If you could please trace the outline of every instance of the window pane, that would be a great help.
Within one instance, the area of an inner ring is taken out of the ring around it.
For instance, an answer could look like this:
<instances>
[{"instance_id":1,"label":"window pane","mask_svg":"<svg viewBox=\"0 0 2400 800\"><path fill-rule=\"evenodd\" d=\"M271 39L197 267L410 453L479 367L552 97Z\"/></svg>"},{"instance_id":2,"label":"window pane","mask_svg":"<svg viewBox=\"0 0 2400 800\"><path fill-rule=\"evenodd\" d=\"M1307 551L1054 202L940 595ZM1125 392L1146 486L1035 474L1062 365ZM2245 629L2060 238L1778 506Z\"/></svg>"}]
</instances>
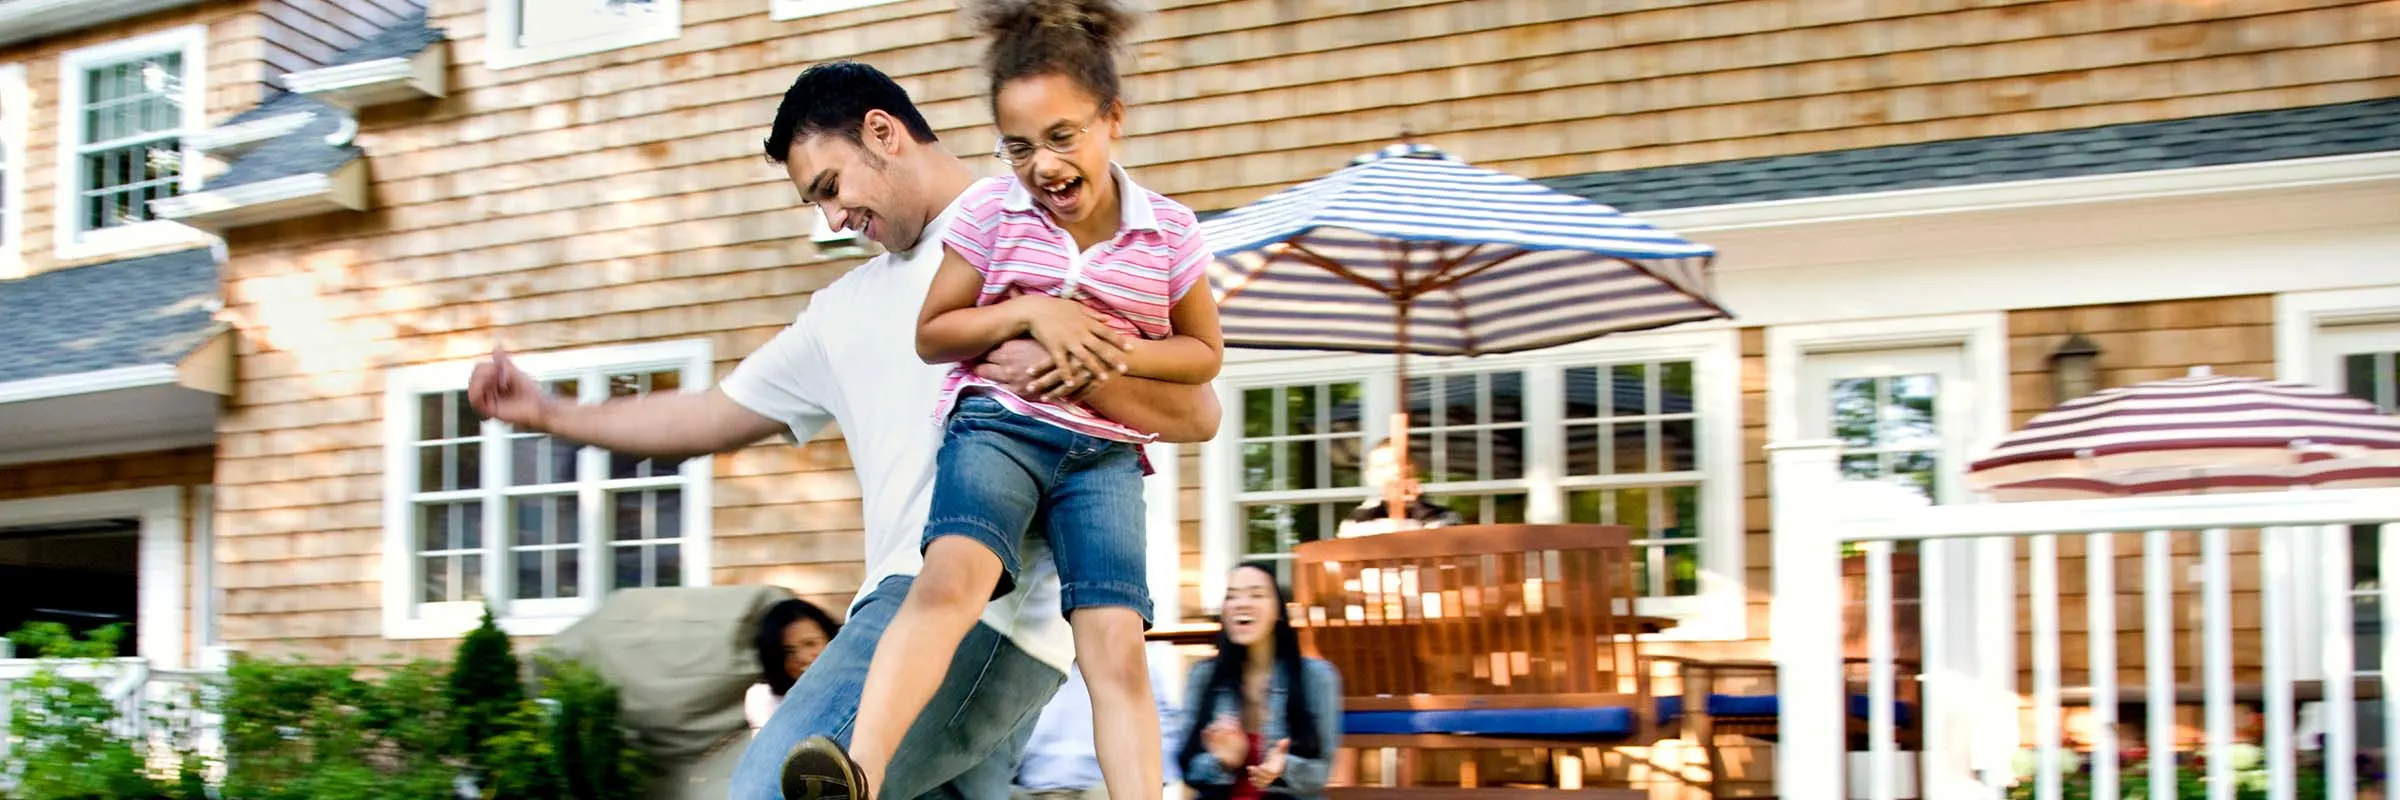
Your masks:
<instances>
[{"instance_id":1,"label":"window pane","mask_svg":"<svg viewBox=\"0 0 2400 800\"><path fill-rule=\"evenodd\" d=\"M1242 446L1243 470L1243 487L1245 491L1269 491L1282 488L1277 483L1274 468L1274 445L1266 443L1247 443Z\"/></svg>"},{"instance_id":2,"label":"window pane","mask_svg":"<svg viewBox=\"0 0 2400 800\"><path fill-rule=\"evenodd\" d=\"M517 547L531 547L573 544L580 541L578 501L574 493L542 496L517 497L511 499L513 539Z\"/></svg>"},{"instance_id":3,"label":"window pane","mask_svg":"<svg viewBox=\"0 0 2400 800\"><path fill-rule=\"evenodd\" d=\"M1936 375L1919 374L1894 377L1882 380L1885 389L1882 424L1883 441L1887 446L1914 449L1931 450L1940 447L1940 436L1936 416L1935 402L1938 389Z\"/></svg>"},{"instance_id":4,"label":"window pane","mask_svg":"<svg viewBox=\"0 0 2400 800\"><path fill-rule=\"evenodd\" d=\"M1696 423L1692 420L1666 420L1659 423L1659 434L1653 444L1659 451L1659 466L1662 471L1689 471L1697 468L1696 457L1697 444Z\"/></svg>"},{"instance_id":5,"label":"window pane","mask_svg":"<svg viewBox=\"0 0 2400 800\"><path fill-rule=\"evenodd\" d=\"M419 410L418 427L420 440L433 440L451 438L454 434L448 422L453 418L446 410L448 398L453 397L452 393L430 393L419 396Z\"/></svg>"},{"instance_id":6,"label":"window pane","mask_svg":"<svg viewBox=\"0 0 2400 800\"><path fill-rule=\"evenodd\" d=\"M1691 363L1679 361L1659 364L1658 413L1667 414L1685 414L1694 412L1693 368Z\"/></svg>"},{"instance_id":7,"label":"window pane","mask_svg":"<svg viewBox=\"0 0 2400 800\"><path fill-rule=\"evenodd\" d=\"M518 10L517 44L527 47L575 41L640 27L660 18L660 10L655 0L522 0Z\"/></svg>"},{"instance_id":8,"label":"window pane","mask_svg":"<svg viewBox=\"0 0 2400 800\"><path fill-rule=\"evenodd\" d=\"M1322 432L1319 416L1323 409L1320 395L1322 387L1300 386L1287 388L1284 394L1285 404L1286 433L1292 435L1306 435Z\"/></svg>"},{"instance_id":9,"label":"window pane","mask_svg":"<svg viewBox=\"0 0 2400 800\"><path fill-rule=\"evenodd\" d=\"M1330 537L1354 503L1301 503L1297 504L1264 504L1248 506L1244 509L1246 554L1253 555L1288 553L1296 544Z\"/></svg>"},{"instance_id":10,"label":"window pane","mask_svg":"<svg viewBox=\"0 0 2400 800\"><path fill-rule=\"evenodd\" d=\"M1588 425L1568 424L1565 429L1565 449L1567 473L1571 475L1597 475L1605 454L1605 443L1600 435L1599 428Z\"/></svg>"},{"instance_id":11,"label":"window pane","mask_svg":"<svg viewBox=\"0 0 2400 800\"><path fill-rule=\"evenodd\" d=\"M473 441L453 444L419 446L418 451L418 492L469 490L480 488L481 467L480 456L480 445Z\"/></svg>"},{"instance_id":12,"label":"window pane","mask_svg":"<svg viewBox=\"0 0 2400 800\"><path fill-rule=\"evenodd\" d=\"M2344 356L2344 392L2376 404L2378 408L2386 412L2400 411L2400 381L2400 354L2386 353L2360 353Z\"/></svg>"},{"instance_id":13,"label":"window pane","mask_svg":"<svg viewBox=\"0 0 2400 800\"><path fill-rule=\"evenodd\" d=\"M1331 421L1330 430L1337 433L1354 433L1360 430L1363 413L1363 386L1356 382L1330 384L1326 387L1328 415Z\"/></svg>"},{"instance_id":14,"label":"window pane","mask_svg":"<svg viewBox=\"0 0 2400 800\"><path fill-rule=\"evenodd\" d=\"M1832 403L1832 429L1836 438L1847 448L1872 447L1876 441L1877 422L1876 381L1871 378L1848 378L1834 381L1831 392Z\"/></svg>"},{"instance_id":15,"label":"window pane","mask_svg":"<svg viewBox=\"0 0 2400 800\"><path fill-rule=\"evenodd\" d=\"M535 486L574 482L579 474L578 459L580 444L548 436L518 436L512 438L511 486Z\"/></svg>"},{"instance_id":16,"label":"window pane","mask_svg":"<svg viewBox=\"0 0 2400 800\"><path fill-rule=\"evenodd\" d=\"M1610 412L1612 416L1638 416L1649 412L1648 404L1649 394L1645 364L1620 364L1611 367L1611 401Z\"/></svg>"},{"instance_id":17,"label":"window pane","mask_svg":"<svg viewBox=\"0 0 2400 800\"><path fill-rule=\"evenodd\" d=\"M1274 413L1276 409L1275 397L1281 391L1275 387L1247 389L1243 394L1243 437L1248 438L1258 438L1276 435Z\"/></svg>"}]
</instances>

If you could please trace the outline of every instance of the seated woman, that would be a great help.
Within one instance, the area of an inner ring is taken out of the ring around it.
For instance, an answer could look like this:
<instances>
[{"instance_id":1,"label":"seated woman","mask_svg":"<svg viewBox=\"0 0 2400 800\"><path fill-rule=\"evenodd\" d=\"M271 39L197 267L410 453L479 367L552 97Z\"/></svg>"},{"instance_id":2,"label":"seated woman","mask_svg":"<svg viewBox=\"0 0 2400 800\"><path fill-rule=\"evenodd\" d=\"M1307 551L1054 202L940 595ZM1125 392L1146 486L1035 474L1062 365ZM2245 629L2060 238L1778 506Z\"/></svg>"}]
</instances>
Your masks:
<instances>
[{"instance_id":1,"label":"seated woman","mask_svg":"<svg viewBox=\"0 0 2400 800\"><path fill-rule=\"evenodd\" d=\"M751 686L745 698L745 712L750 728L755 732L771 717L790 689L821 653L841 627L826 612L805 600L792 599L779 602L762 615L754 635L764 682Z\"/></svg>"},{"instance_id":2,"label":"seated woman","mask_svg":"<svg viewBox=\"0 0 2400 800\"><path fill-rule=\"evenodd\" d=\"M1342 693L1339 674L1327 660L1303 657L1296 632L1285 617L1287 601L1270 566L1250 562L1234 568L1228 580L1217 655L1194 666L1187 685L1187 714L1191 723L1176 761L1184 771L1185 784L1206 800L1262 798L1322 798L1331 760L1339 747Z\"/></svg>"}]
</instances>

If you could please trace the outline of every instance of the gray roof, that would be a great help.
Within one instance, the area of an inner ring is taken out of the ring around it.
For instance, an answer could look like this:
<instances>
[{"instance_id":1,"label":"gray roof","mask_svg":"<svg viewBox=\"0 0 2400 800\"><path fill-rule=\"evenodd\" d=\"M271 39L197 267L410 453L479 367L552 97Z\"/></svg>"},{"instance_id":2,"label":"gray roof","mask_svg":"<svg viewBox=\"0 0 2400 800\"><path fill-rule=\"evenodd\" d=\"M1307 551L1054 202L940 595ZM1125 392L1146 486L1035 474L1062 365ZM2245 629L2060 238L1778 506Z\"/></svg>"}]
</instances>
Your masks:
<instances>
[{"instance_id":1,"label":"gray roof","mask_svg":"<svg viewBox=\"0 0 2400 800\"><path fill-rule=\"evenodd\" d=\"M0 382L6 382L152 364L173 364L209 339L222 325L213 318L219 301L219 262L209 247L44 272L24 279L0 283L0 342Z\"/></svg>"},{"instance_id":2,"label":"gray roof","mask_svg":"<svg viewBox=\"0 0 2400 800\"><path fill-rule=\"evenodd\" d=\"M426 9L420 8L409 16L402 19L360 44L340 54L325 66L329 67L401 57L412 56L446 37L444 31L430 26Z\"/></svg>"},{"instance_id":3,"label":"gray roof","mask_svg":"<svg viewBox=\"0 0 2400 800\"><path fill-rule=\"evenodd\" d=\"M1542 180L1546 185L1630 212L1947 186L2161 170L2400 150L2400 97L2367 101L2043 132L1585 174Z\"/></svg>"},{"instance_id":4,"label":"gray roof","mask_svg":"<svg viewBox=\"0 0 2400 800\"><path fill-rule=\"evenodd\" d=\"M1583 174L1542 179L1538 183L1632 212L1924 188L2260 162L2400 150L2400 97L2356 102L2052 131ZM1222 209L1199 213L1203 220L1226 212Z\"/></svg>"},{"instance_id":5,"label":"gray roof","mask_svg":"<svg viewBox=\"0 0 2400 800\"><path fill-rule=\"evenodd\" d=\"M314 119L292 132L261 144L242 155L225 172L211 178L204 185L204 189L215 190L297 175L325 173L359 158L363 152L354 145L333 145L326 138L340 129L348 118L344 112L298 93L276 90L275 96L235 118L235 122L290 113L313 113Z\"/></svg>"},{"instance_id":6,"label":"gray roof","mask_svg":"<svg viewBox=\"0 0 2400 800\"><path fill-rule=\"evenodd\" d=\"M363 156L363 152L353 144L331 144L326 137L339 131L349 117L344 111L287 90L273 89L266 100L226 121L230 124L300 112L314 113L315 117L309 124L246 152L223 173L206 182L205 189L222 189L279 178L329 172ZM412 55L445 38L444 30L430 26L426 11L421 9L339 55L324 66L330 67Z\"/></svg>"}]
</instances>

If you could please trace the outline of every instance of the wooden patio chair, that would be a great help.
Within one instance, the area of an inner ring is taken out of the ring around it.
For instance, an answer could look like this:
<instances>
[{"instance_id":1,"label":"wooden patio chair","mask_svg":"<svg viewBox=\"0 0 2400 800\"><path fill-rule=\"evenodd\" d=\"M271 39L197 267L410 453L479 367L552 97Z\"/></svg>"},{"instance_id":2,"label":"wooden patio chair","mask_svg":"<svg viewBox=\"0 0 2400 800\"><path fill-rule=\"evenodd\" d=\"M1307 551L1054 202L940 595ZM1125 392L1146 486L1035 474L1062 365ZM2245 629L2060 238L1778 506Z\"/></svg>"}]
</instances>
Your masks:
<instances>
[{"instance_id":1,"label":"wooden patio chair","mask_svg":"<svg viewBox=\"0 0 2400 800\"><path fill-rule=\"evenodd\" d=\"M1728 798L1729 770L1718 739L1728 735L1776 742L1780 732L1780 695L1774 662L1753 660L1710 660L1654 655L1656 661L1670 664L1681 686L1681 695L1662 699L1660 715L1701 746L1709 772L1708 787L1710 798ZM1899 751L1921 750L1922 736L1920 667L1914 660L1894 659L1894 737ZM1868 750L1871 700L1866 687L1867 658L1845 658L1846 732L1850 751Z\"/></svg>"},{"instance_id":2,"label":"wooden patio chair","mask_svg":"<svg viewBox=\"0 0 2400 800\"><path fill-rule=\"evenodd\" d=\"M1633 616L1634 581L1631 535L1624 527L1584 525L1497 525L1454 527L1304 543L1295 550L1293 617L1308 651L1333 663L1343 674L1345 748L1398 750L1400 787L1414 786L1417 752L1437 749L1578 749L1598 744L1649 741L1658 729L1647 661L1634 634L1658 621ZM1553 775L1569 789L1581 782L1580 769L1572 777ZM1471 790L1476 780L1470 767L1460 779Z\"/></svg>"}]
</instances>

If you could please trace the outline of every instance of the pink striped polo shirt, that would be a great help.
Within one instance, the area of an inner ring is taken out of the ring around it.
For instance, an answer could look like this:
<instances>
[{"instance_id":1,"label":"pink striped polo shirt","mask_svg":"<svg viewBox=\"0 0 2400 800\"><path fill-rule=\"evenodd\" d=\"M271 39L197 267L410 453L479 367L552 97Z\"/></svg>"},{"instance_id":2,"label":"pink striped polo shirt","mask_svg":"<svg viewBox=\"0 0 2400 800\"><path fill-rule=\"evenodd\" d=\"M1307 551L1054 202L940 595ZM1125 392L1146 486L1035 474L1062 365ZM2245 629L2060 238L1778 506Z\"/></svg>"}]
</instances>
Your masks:
<instances>
[{"instance_id":1,"label":"pink striped polo shirt","mask_svg":"<svg viewBox=\"0 0 2400 800\"><path fill-rule=\"evenodd\" d=\"M1171 336L1170 307L1199 282L1209 255L1191 209L1136 184L1113 162L1109 168L1120 198L1121 220L1115 237L1079 253L1070 234L1053 221L1014 174L978 180L964 194L942 240L984 276L977 305L988 305L1028 291L1075 299L1106 314L1116 330L1148 340ZM936 419L946 418L961 391L981 387L1010 409L1080 433L1116 441L1147 443L1156 437L1109 420L1080 402L1052 403L1023 398L973 374L971 364L960 364L945 381Z\"/></svg>"}]
</instances>

